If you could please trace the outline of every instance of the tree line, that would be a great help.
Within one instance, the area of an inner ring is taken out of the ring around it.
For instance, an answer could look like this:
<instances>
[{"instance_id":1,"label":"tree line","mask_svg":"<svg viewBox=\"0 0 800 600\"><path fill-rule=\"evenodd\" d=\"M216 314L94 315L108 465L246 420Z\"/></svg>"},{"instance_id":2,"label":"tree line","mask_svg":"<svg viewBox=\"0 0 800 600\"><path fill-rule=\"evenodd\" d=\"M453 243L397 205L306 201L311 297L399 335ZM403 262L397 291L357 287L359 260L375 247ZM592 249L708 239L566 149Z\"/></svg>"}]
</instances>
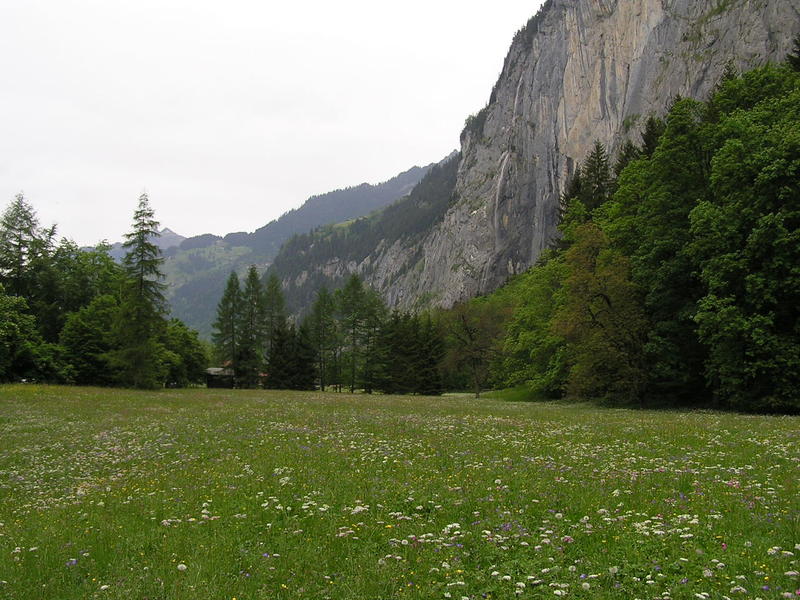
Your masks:
<instances>
[{"instance_id":1,"label":"tree line","mask_svg":"<svg viewBox=\"0 0 800 600\"><path fill-rule=\"evenodd\" d=\"M218 361L233 371L236 387L252 388L261 386L280 389L362 390L366 392L440 394L444 391L441 367L445 342L440 330L430 317L396 311L390 312L381 298L356 275L352 275L341 289L331 292L321 287L308 315L297 325L288 317L280 282L273 272L262 285L255 267L251 266L242 285L237 274L232 272L218 307L213 335Z\"/></svg>"},{"instance_id":2,"label":"tree line","mask_svg":"<svg viewBox=\"0 0 800 600\"><path fill-rule=\"evenodd\" d=\"M110 245L102 244L91 250L82 249L68 239L56 240L56 227L42 227L31 204L20 193L5 210L0 221L0 381L24 380L89 385L114 385L142 388L183 386L203 380L208 359L206 349L195 332L176 319L169 319L160 269L160 249L151 241L158 233L158 225L146 194L142 194L134 215L132 231L125 236L126 255L120 265L109 254Z\"/></svg>"},{"instance_id":3,"label":"tree line","mask_svg":"<svg viewBox=\"0 0 800 600\"><path fill-rule=\"evenodd\" d=\"M615 405L638 406L659 405L710 406L740 410L800 412L800 210L800 44L784 64L767 66L739 75L729 66L707 102L677 97L664 118L648 117L638 142L626 141L613 162L599 142L574 173L562 197L561 235L533 268L488 297L477 298L455 309L461 314L463 346L476 358L475 375L494 387L520 386L534 396L588 398Z\"/></svg>"}]
</instances>

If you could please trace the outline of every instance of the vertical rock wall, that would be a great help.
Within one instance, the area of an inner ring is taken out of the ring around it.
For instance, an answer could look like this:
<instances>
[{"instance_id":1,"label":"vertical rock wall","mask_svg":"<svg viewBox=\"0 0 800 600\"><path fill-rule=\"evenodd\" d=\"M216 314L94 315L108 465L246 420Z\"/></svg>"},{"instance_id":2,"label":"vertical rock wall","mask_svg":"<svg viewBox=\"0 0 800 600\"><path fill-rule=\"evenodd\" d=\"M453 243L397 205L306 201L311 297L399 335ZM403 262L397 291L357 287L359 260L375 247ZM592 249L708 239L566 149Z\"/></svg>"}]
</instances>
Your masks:
<instances>
[{"instance_id":1,"label":"vertical rock wall","mask_svg":"<svg viewBox=\"0 0 800 600\"><path fill-rule=\"evenodd\" d=\"M400 245L378 250L370 260L368 282L383 292L392 305L410 307L421 303L449 306L460 300L494 290L510 276L531 266L556 234L560 192L567 177L597 139L613 152L627 136L637 137L640 126L649 114L662 115L675 95L704 98L717 83L727 61L732 60L742 70L771 61L783 60L800 28L800 0L549 0L536 18L514 39L487 108L462 135L462 155L454 202L440 224L424 240L421 255Z\"/></svg>"}]
</instances>

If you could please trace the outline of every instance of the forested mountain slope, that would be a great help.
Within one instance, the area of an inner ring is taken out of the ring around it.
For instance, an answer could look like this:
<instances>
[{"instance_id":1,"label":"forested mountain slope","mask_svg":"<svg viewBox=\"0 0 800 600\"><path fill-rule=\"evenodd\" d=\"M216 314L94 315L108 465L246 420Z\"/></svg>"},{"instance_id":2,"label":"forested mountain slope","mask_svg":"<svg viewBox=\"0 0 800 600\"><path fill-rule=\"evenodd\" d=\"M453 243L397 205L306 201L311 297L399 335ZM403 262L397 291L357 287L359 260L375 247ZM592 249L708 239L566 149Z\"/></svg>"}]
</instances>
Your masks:
<instances>
[{"instance_id":1,"label":"forested mountain slope","mask_svg":"<svg viewBox=\"0 0 800 600\"><path fill-rule=\"evenodd\" d=\"M274 261L270 271L279 274L282 279L288 307L292 312L303 312L313 301L316 291L322 287L337 288L344 284L346 277L357 268L360 274L369 279L381 278L382 274L375 271L387 263L411 266L419 263L420 242L433 226L440 221L453 197L460 155L454 154L433 167L407 197L403 198L372 215L349 222L324 226L306 234L295 236L283 246ZM403 298L394 298L392 304L403 302Z\"/></svg>"}]
</instances>

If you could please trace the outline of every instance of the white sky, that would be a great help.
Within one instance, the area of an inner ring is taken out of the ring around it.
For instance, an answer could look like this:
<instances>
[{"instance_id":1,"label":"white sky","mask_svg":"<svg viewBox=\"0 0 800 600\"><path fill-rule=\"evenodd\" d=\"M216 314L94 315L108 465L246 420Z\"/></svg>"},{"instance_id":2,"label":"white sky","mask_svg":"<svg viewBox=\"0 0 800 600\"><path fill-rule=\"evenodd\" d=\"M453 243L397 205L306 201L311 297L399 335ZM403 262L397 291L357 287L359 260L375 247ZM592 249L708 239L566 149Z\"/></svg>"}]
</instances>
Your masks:
<instances>
[{"instance_id":1,"label":"white sky","mask_svg":"<svg viewBox=\"0 0 800 600\"><path fill-rule=\"evenodd\" d=\"M128 229L139 194L146 189L160 222L183 235L252 231L300 204L310 195L365 182L378 183L410 167L439 160L456 147L465 118L485 105L513 36L537 10L542 0L498 0L492 3L451 0L390 2L357 0L291 2L180 0L1 0L0 27L0 211L22 190L44 225L59 223L59 233L81 244L118 240Z\"/></svg>"}]
</instances>

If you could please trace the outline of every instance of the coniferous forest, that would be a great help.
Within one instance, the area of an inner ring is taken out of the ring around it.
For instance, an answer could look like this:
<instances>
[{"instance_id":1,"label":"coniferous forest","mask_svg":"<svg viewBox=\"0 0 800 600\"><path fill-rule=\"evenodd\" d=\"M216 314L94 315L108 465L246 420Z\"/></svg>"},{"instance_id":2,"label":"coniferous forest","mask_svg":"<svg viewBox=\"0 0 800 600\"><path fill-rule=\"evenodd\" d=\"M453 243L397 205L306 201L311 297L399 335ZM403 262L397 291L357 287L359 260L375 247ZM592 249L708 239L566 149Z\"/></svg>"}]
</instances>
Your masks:
<instances>
[{"instance_id":1,"label":"coniferous forest","mask_svg":"<svg viewBox=\"0 0 800 600\"><path fill-rule=\"evenodd\" d=\"M598 143L573 176L562 198L562 236L534 267L489 297L475 299L459 309L480 328L480 322L504 323L493 334L492 352L484 353L488 379L497 387L520 386L536 397L592 398L616 406L708 406L749 411L799 412L800 377L800 77L797 52L783 65L767 66L739 75L729 68L707 102L676 97L664 118L650 117L638 140L628 140L613 160Z\"/></svg>"},{"instance_id":2,"label":"coniferous forest","mask_svg":"<svg viewBox=\"0 0 800 600\"><path fill-rule=\"evenodd\" d=\"M158 225L146 194L140 197L130 233L126 235L124 260L119 265L108 254L109 246L101 245L92 250L81 249L69 240L56 241L56 227L41 227L34 209L20 193L6 209L0 221L0 382L23 380L86 385L111 385L140 388L177 387L203 381L207 364L207 351L195 332L176 319L168 319L160 272L161 252L151 239L158 233Z\"/></svg>"}]
</instances>

